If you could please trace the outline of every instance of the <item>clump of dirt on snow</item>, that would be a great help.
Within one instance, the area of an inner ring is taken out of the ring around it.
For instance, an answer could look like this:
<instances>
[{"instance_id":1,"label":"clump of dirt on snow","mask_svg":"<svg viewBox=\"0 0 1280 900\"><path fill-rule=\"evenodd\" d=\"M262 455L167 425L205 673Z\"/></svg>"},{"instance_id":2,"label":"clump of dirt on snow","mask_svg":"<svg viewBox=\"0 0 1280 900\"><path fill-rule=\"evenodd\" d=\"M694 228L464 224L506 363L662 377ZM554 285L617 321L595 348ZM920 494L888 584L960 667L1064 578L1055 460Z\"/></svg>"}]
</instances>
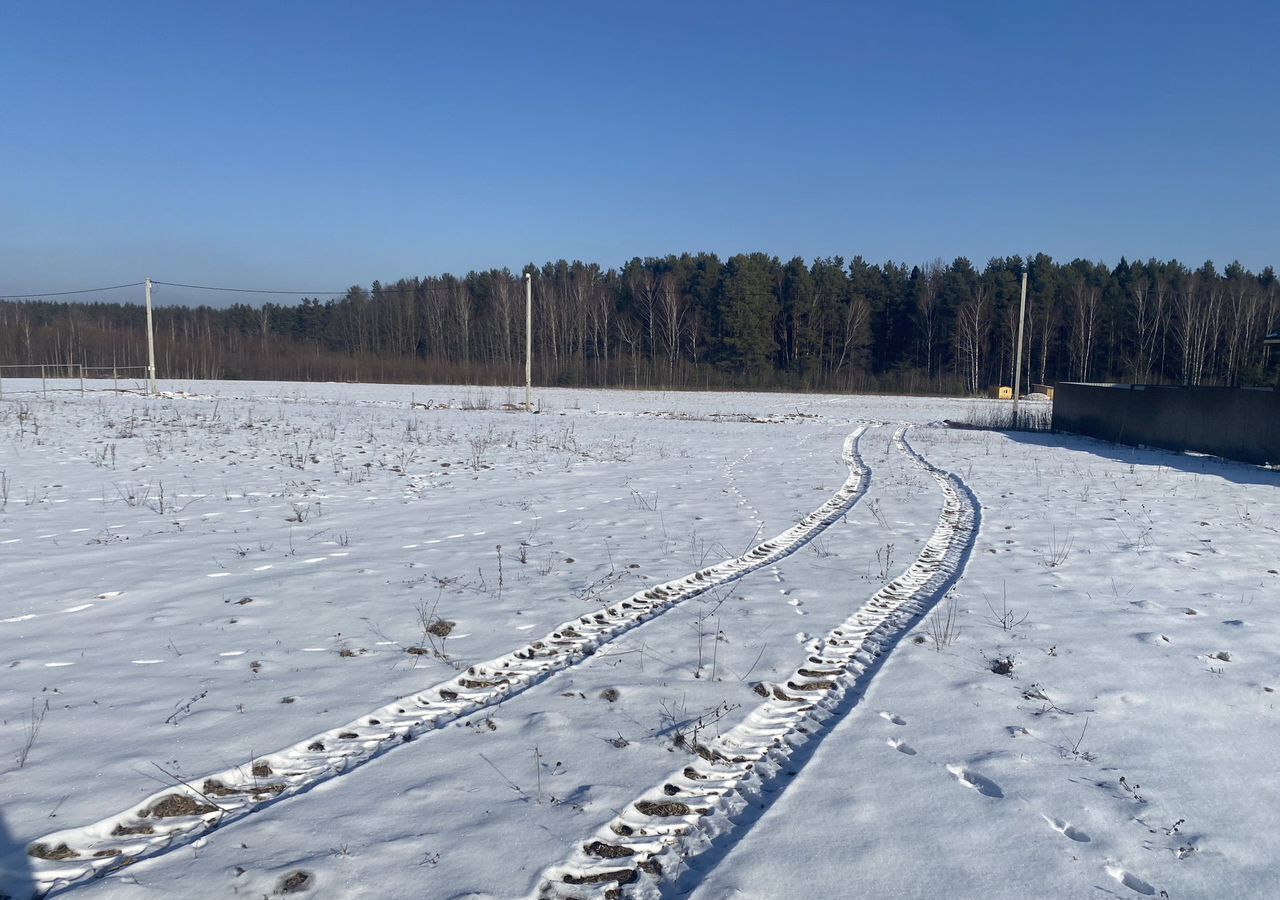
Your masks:
<instances>
[{"instance_id":1,"label":"clump of dirt on snow","mask_svg":"<svg viewBox=\"0 0 1280 900\"><path fill-rule=\"evenodd\" d=\"M126 825L122 823L118 823L111 831L111 835L117 837L121 836L150 835L155 833L153 828L147 824L133 825Z\"/></svg>"},{"instance_id":2,"label":"clump of dirt on snow","mask_svg":"<svg viewBox=\"0 0 1280 900\"><path fill-rule=\"evenodd\" d=\"M426 628L426 631L434 636L443 638L450 635L456 623L448 620L437 619Z\"/></svg>"},{"instance_id":3,"label":"clump of dirt on snow","mask_svg":"<svg viewBox=\"0 0 1280 900\"><path fill-rule=\"evenodd\" d=\"M611 844L597 840L583 846L583 851L589 855L604 858L619 858L634 855L635 851L627 846Z\"/></svg>"},{"instance_id":4,"label":"clump of dirt on snow","mask_svg":"<svg viewBox=\"0 0 1280 900\"><path fill-rule=\"evenodd\" d=\"M275 890L275 894L289 894L305 892L315 885L315 878L313 874L304 870L297 870L282 877Z\"/></svg>"},{"instance_id":5,"label":"clump of dirt on snow","mask_svg":"<svg viewBox=\"0 0 1280 900\"><path fill-rule=\"evenodd\" d=\"M621 869L583 875L565 874L563 879L566 884L574 885L597 884L616 882L621 885L634 883L638 878L638 872L634 869Z\"/></svg>"},{"instance_id":6,"label":"clump of dirt on snow","mask_svg":"<svg viewBox=\"0 0 1280 900\"><path fill-rule=\"evenodd\" d=\"M61 843L54 847L50 847L43 843L34 843L28 847L27 854L36 858L48 860L61 860L78 858L80 854L73 850L65 843Z\"/></svg>"},{"instance_id":7,"label":"clump of dirt on snow","mask_svg":"<svg viewBox=\"0 0 1280 900\"><path fill-rule=\"evenodd\" d=\"M188 795L175 793L167 795L142 814L163 818L182 816L199 815L217 811L217 807L201 802L194 797Z\"/></svg>"},{"instance_id":8,"label":"clump of dirt on snow","mask_svg":"<svg viewBox=\"0 0 1280 900\"><path fill-rule=\"evenodd\" d=\"M222 797L234 795L241 792L228 786L216 779L211 778L206 780L202 786L202 793L212 797Z\"/></svg>"},{"instance_id":9,"label":"clump of dirt on snow","mask_svg":"<svg viewBox=\"0 0 1280 900\"><path fill-rule=\"evenodd\" d=\"M995 674L1005 676L1010 676L1014 668L1014 659L1011 654L1006 656L993 658L988 661L990 670Z\"/></svg>"},{"instance_id":10,"label":"clump of dirt on snow","mask_svg":"<svg viewBox=\"0 0 1280 900\"><path fill-rule=\"evenodd\" d=\"M651 801L640 801L635 804L637 810L644 815L663 817L685 816L692 814L692 809L687 804L676 801L655 802Z\"/></svg>"}]
</instances>

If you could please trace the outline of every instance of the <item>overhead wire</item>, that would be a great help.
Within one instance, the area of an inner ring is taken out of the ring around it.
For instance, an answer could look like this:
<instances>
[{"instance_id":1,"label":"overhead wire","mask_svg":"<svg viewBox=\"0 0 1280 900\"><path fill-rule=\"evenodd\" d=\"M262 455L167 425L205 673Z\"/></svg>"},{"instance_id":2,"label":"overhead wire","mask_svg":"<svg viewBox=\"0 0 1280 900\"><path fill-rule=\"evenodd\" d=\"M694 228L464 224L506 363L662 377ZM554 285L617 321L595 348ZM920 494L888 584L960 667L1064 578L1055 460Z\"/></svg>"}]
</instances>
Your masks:
<instances>
[{"instance_id":1,"label":"overhead wire","mask_svg":"<svg viewBox=\"0 0 1280 900\"><path fill-rule=\"evenodd\" d=\"M291 296L310 298L346 296L353 288L312 291L227 287L152 280L151 285L206 291L262 295ZM426 284L422 283L409 287L380 287L376 290L353 286L372 295L411 294L415 295L449 293L466 282L460 279L454 285ZM38 299L81 294L96 293L143 286L146 281L132 283L68 291L35 293L18 295L0 295L0 300ZM518 283L520 277L512 275L512 283Z\"/></svg>"},{"instance_id":2,"label":"overhead wire","mask_svg":"<svg viewBox=\"0 0 1280 900\"><path fill-rule=\"evenodd\" d=\"M120 289L143 286L146 282L137 282L135 283L56 292L47 292L18 295L8 295L0 296L0 300L32 299L79 294L103 292Z\"/></svg>"},{"instance_id":3,"label":"overhead wire","mask_svg":"<svg viewBox=\"0 0 1280 900\"><path fill-rule=\"evenodd\" d=\"M265 288L238 288L218 287L208 284L185 284L178 282L156 282L152 280L151 284L161 284L171 288L186 288L190 291L216 291L228 293L244 293L273 294L290 297L346 297L352 288L343 288L338 291L271 291ZM462 279L456 279L456 285L430 284L418 284L414 287L396 288L392 287L366 288L361 285L352 285L370 294L384 294L405 293L416 294L451 293L457 285L465 284ZM519 279L512 274L512 283L517 283Z\"/></svg>"},{"instance_id":4,"label":"overhead wire","mask_svg":"<svg viewBox=\"0 0 1280 900\"><path fill-rule=\"evenodd\" d=\"M254 289L199 285L152 280L152 284L199 290L241 293L286 295L299 296L324 296L346 294L348 289L337 291L307 291L285 290Z\"/></svg>"}]
</instances>

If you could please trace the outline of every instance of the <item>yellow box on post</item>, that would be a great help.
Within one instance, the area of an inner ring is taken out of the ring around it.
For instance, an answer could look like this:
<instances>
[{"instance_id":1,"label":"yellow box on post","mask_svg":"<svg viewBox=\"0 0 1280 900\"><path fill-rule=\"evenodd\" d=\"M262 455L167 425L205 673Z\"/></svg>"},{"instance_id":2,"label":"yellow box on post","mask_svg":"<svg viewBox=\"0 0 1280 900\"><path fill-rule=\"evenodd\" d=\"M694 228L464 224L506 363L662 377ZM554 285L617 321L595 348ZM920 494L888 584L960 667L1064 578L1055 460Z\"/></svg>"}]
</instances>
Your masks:
<instances>
[{"instance_id":1,"label":"yellow box on post","mask_svg":"<svg viewBox=\"0 0 1280 900\"><path fill-rule=\"evenodd\" d=\"M1013 397L1013 391L1011 387L1005 386L1000 386L998 389L997 398L1003 400L1011 400Z\"/></svg>"}]
</instances>

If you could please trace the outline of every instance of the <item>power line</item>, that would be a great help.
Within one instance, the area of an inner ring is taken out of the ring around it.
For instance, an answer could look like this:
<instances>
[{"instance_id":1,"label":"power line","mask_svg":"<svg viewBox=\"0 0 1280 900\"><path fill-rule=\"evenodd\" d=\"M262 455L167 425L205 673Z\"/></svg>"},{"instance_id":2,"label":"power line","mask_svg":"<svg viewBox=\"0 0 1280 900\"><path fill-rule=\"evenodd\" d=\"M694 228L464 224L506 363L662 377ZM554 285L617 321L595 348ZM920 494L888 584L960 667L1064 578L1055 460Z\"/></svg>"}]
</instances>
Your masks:
<instances>
[{"instance_id":1,"label":"power line","mask_svg":"<svg viewBox=\"0 0 1280 900\"><path fill-rule=\"evenodd\" d=\"M0 300L30 299L79 294L102 292L126 288L142 286L144 282L101 287L67 291L38 293L22 295L12 295L0 296Z\"/></svg>"},{"instance_id":2,"label":"power line","mask_svg":"<svg viewBox=\"0 0 1280 900\"><path fill-rule=\"evenodd\" d=\"M198 285L190 284L159 281L153 281L152 285L163 285L190 289L211 291L258 294L267 294L301 296L318 296L341 295L346 294L348 289L336 291L307 291L285 290L253 289Z\"/></svg>"},{"instance_id":3,"label":"power line","mask_svg":"<svg viewBox=\"0 0 1280 900\"><path fill-rule=\"evenodd\" d=\"M248 294L307 297L339 297L347 295L352 288L317 291L282 290L200 285L152 280L152 286L169 286L192 290ZM467 283L459 278L453 285L419 283L415 286L403 287L379 287L376 293L380 295L407 294L417 295L432 294L450 294L457 288ZM145 282L68 291L0 296L0 300L11 300L34 299L100 292L143 286ZM375 291L359 286L354 287L373 296ZM513 275L510 283L519 284L518 277Z\"/></svg>"},{"instance_id":4,"label":"power line","mask_svg":"<svg viewBox=\"0 0 1280 900\"><path fill-rule=\"evenodd\" d=\"M207 291L270 295L313 297L334 297L347 295L353 288L345 288L340 290L312 291L258 289L199 285L152 280L152 284ZM412 294L410 295L450 293L457 288L466 284L464 279L456 279L454 285L448 285L420 283L416 286L402 287L392 287L380 286L376 292L371 288L367 289L358 285L353 287L370 295ZM513 275L511 283L518 284L518 277Z\"/></svg>"}]
</instances>

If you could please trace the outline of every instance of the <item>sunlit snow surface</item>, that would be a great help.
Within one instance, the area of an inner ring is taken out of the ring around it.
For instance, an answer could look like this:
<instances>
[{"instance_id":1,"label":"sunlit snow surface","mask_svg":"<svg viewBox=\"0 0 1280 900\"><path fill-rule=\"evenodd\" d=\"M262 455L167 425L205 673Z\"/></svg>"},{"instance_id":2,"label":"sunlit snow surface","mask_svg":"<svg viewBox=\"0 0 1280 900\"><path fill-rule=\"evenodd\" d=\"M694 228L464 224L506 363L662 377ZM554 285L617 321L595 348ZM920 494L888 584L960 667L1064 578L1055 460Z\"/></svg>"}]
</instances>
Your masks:
<instances>
[{"instance_id":1,"label":"sunlit snow surface","mask_svg":"<svg viewBox=\"0 0 1280 900\"><path fill-rule=\"evenodd\" d=\"M688 747L756 728L757 684L782 683L920 557L946 514L941 483L906 450L959 479L978 510L971 547L957 564L955 640L938 647L928 622L911 619L839 681L840 702L787 744L786 765L735 809L730 789L716 795L734 815L694 815L661 862L622 890L708 897L977 896L1270 896L1280 849L1280 780L1273 774L1280 659L1275 606L1280 596L1280 473L1210 459L1115 447L1077 438L947 430L936 423L965 414L970 402L835 396L538 390L538 416L502 409L521 398L501 388L169 382L161 400L62 383L47 399L6 379L0 428L0 806L4 891L20 897L51 870L86 869L116 823L135 823L141 802L267 758L357 722L392 703L437 689L484 664L669 583L715 568L800 527L805 533L739 579L642 613L630 606L585 648L466 710L361 759L224 825L66 891L93 897L261 897L303 870L311 897L536 896L609 825L697 759ZM54 847L68 834L77 859L25 861L29 842ZM613 881L557 891L602 897ZM450 624L447 637L423 633L423 621ZM152 818L159 831L200 817Z\"/></svg>"}]
</instances>

